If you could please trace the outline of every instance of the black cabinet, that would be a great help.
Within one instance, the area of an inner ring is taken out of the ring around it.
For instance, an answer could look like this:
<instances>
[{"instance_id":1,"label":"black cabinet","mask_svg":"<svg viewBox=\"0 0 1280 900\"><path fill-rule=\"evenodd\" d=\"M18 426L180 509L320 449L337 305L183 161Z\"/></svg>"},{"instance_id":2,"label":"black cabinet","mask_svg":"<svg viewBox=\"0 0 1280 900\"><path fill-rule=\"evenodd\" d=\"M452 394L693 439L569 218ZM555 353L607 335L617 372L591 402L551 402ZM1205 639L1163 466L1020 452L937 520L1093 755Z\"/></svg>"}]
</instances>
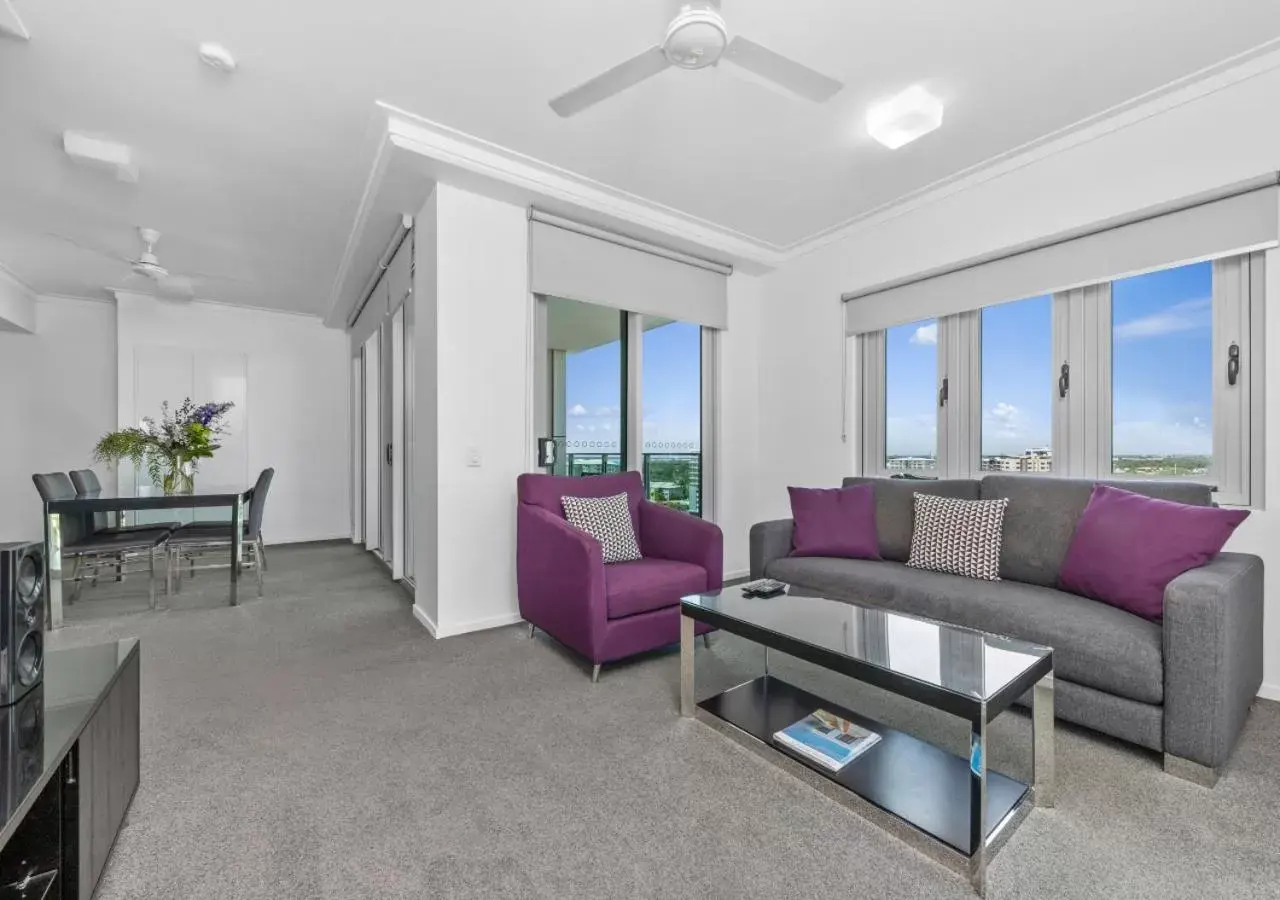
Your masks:
<instances>
[{"instance_id":1,"label":"black cabinet","mask_svg":"<svg viewBox=\"0 0 1280 900\"><path fill-rule=\"evenodd\" d=\"M122 668L119 676L86 726L72 751L74 766L64 799L66 830L64 841L65 885L76 885L78 900L89 900L95 890L139 782L139 733L140 721L139 692L139 660L136 653ZM63 889L66 900L72 899Z\"/></svg>"}]
</instances>

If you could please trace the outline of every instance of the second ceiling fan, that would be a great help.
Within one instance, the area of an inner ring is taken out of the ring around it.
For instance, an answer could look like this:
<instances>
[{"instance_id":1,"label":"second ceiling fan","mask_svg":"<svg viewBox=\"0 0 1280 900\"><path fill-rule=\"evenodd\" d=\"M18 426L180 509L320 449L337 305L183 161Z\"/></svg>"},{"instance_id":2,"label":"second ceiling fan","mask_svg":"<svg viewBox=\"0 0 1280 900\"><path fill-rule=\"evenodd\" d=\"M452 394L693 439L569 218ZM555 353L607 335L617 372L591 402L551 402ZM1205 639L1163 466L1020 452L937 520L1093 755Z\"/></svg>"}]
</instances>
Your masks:
<instances>
[{"instance_id":1,"label":"second ceiling fan","mask_svg":"<svg viewBox=\"0 0 1280 900\"><path fill-rule=\"evenodd\" d=\"M674 66L685 69L699 69L717 65L722 59L773 83L801 97L817 103L825 102L843 88L841 83L739 35L730 39L718 0L700 0L684 3L668 26L663 42L614 67L551 101L550 107L561 117L572 116Z\"/></svg>"}]
</instances>

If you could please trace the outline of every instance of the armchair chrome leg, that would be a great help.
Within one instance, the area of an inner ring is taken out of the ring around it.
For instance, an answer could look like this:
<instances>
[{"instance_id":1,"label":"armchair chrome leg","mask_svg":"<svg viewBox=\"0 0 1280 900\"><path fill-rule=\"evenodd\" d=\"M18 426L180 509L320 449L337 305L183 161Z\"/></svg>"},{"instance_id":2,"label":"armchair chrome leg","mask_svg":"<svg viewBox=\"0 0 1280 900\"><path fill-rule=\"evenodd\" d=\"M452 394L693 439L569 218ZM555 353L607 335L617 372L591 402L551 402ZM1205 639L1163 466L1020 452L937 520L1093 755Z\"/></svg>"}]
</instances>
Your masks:
<instances>
[{"instance_id":1,"label":"armchair chrome leg","mask_svg":"<svg viewBox=\"0 0 1280 900\"><path fill-rule=\"evenodd\" d=\"M535 624L529 623L529 627L528 636L531 640L535 636L536 628Z\"/></svg>"},{"instance_id":2,"label":"armchair chrome leg","mask_svg":"<svg viewBox=\"0 0 1280 900\"><path fill-rule=\"evenodd\" d=\"M117 555L115 565L115 582L124 582L124 566L125 556L123 553Z\"/></svg>"},{"instance_id":3,"label":"armchair chrome leg","mask_svg":"<svg viewBox=\"0 0 1280 900\"><path fill-rule=\"evenodd\" d=\"M153 546L148 555L149 559L149 603L150 609L155 610L156 606L156 595L155 588L156 548Z\"/></svg>"},{"instance_id":4,"label":"armchair chrome leg","mask_svg":"<svg viewBox=\"0 0 1280 900\"><path fill-rule=\"evenodd\" d=\"M601 664L595 664L593 667L591 679L593 684L598 682L599 677L601 669Z\"/></svg>"},{"instance_id":5,"label":"armchair chrome leg","mask_svg":"<svg viewBox=\"0 0 1280 900\"><path fill-rule=\"evenodd\" d=\"M710 632L702 634L704 648L709 649L710 647Z\"/></svg>"},{"instance_id":6,"label":"armchair chrome leg","mask_svg":"<svg viewBox=\"0 0 1280 900\"><path fill-rule=\"evenodd\" d=\"M173 548L166 548L165 557L165 596L170 597L173 593L173 580L174 552Z\"/></svg>"}]
</instances>

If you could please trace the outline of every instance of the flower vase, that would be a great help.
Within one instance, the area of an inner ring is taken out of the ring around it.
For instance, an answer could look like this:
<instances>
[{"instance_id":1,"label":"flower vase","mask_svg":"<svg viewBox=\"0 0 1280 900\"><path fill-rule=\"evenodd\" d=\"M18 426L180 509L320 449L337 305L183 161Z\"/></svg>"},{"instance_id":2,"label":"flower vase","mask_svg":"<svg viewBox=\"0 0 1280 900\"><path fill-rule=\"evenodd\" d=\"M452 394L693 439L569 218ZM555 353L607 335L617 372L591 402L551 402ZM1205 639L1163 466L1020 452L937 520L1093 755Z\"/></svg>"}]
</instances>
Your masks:
<instances>
[{"instance_id":1,"label":"flower vase","mask_svg":"<svg viewBox=\"0 0 1280 900\"><path fill-rule=\"evenodd\" d=\"M186 494L192 493L194 488L194 467L192 463L179 456L171 459L163 477L161 486L165 495Z\"/></svg>"}]
</instances>

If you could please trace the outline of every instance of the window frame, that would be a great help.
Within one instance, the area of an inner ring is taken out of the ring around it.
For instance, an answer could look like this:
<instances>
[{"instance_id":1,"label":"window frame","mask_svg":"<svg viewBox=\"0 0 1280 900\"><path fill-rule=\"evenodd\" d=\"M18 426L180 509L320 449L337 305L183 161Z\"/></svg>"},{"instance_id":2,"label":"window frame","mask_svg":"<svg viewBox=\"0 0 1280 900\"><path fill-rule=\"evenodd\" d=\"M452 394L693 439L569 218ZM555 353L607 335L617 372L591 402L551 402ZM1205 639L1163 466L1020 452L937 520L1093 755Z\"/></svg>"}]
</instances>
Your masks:
<instances>
[{"instance_id":1,"label":"window frame","mask_svg":"<svg viewBox=\"0 0 1280 900\"><path fill-rule=\"evenodd\" d=\"M1213 445L1208 480L1215 485L1217 503L1260 508L1264 505L1265 446L1265 252L1255 251L1213 259L1212 325L1213 385L1212 397ZM1112 473L1114 424L1112 284L1117 278L1052 292L1053 395L1051 437L1053 468L1046 476L1122 481L1133 476ZM937 478L985 477L981 467L982 392L982 308L938 317L937 369L939 393L946 384L946 400L938 405ZM854 456L855 472L880 476L899 474L886 466L886 329L854 335L855 363L845 377L853 379L854 417L861 429ZM1228 349L1234 343L1239 349L1239 369L1235 385L1227 381ZM1065 363L1068 378L1064 394L1058 384ZM1205 261L1199 260L1153 270L1160 271Z\"/></svg>"}]
</instances>

